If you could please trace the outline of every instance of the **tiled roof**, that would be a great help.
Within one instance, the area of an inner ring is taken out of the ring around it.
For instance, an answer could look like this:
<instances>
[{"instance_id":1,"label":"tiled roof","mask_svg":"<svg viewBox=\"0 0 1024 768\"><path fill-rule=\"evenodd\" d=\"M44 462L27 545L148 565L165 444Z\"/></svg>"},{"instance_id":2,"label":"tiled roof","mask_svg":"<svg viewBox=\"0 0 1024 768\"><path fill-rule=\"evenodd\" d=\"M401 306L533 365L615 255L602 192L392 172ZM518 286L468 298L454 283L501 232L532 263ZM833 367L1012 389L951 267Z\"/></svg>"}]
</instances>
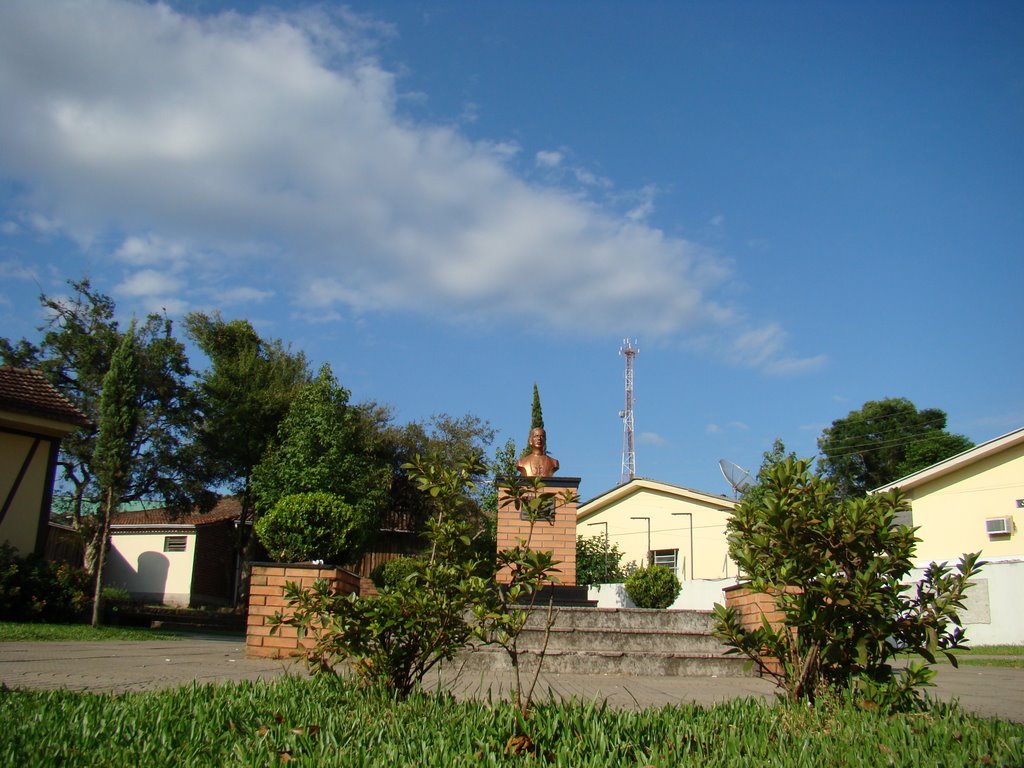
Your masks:
<instances>
[{"instance_id":1,"label":"tiled roof","mask_svg":"<svg viewBox=\"0 0 1024 768\"><path fill-rule=\"evenodd\" d=\"M39 371L3 365L0 369L0 409L26 414L84 427L91 425L89 419L83 414L49 383Z\"/></svg>"},{"instance_id":2,"label":"tiled roof","mask_svg":"<svg viewBox=\"0 0 1024 768\"><path fill-rule=\"evenodd\" d=\"M203 525L238 518L241 510L241 505L238 499L234 497L225 497L220 499L211 511L206 513L193 512L183 513L175 513L166 509L156 509L128 511L114 515L111 521L111 525Z\"/></svg>"}]
</instances>

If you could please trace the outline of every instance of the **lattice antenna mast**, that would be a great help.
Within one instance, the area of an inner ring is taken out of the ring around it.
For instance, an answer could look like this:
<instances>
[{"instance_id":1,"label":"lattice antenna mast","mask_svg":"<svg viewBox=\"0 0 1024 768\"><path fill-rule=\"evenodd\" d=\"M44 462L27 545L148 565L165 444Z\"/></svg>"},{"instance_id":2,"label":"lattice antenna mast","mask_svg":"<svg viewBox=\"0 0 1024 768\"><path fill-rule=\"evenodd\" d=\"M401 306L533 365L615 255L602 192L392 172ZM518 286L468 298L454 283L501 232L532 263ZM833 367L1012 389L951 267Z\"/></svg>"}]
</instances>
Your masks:
<instances>
[{"instance_id":1,"label":"lattice antenna mast","mask_svg":"<svg viewBox=\"0 0 1024 768\"><path fill-rule=\"evenodd\" d=\"M634 478L636 474L636 466L634 424L633 360L640 350L635 346L635 339L632 343L627 337L620 349L620 353L625 359L625 409L619 414L623 421L623 442L620 484L625 484Z\"/></svg>"}]
</instances>

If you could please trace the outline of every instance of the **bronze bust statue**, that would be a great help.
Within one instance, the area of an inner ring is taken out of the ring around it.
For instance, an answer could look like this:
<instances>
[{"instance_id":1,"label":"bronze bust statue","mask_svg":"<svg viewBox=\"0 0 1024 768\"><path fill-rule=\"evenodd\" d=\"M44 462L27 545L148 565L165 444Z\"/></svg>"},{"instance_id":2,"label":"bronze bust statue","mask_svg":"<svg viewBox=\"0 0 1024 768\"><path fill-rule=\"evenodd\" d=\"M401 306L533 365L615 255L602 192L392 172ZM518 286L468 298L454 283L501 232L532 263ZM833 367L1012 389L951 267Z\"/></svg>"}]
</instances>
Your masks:
<instances>
[{"instance_id":1,"label":"bronze bust statue","mask_svg":"<svg viewBox=\"0 0 1024 768\"><path fill-rule=\"evenodd\" d=\"M517 467L521 475L528 477L546 477L554 475L559 468L558 460L546 454L546 431L539 427L531 430L528 441L530 448L530 453L520 459L517 463Z\"/></svg>"}]
</instances>

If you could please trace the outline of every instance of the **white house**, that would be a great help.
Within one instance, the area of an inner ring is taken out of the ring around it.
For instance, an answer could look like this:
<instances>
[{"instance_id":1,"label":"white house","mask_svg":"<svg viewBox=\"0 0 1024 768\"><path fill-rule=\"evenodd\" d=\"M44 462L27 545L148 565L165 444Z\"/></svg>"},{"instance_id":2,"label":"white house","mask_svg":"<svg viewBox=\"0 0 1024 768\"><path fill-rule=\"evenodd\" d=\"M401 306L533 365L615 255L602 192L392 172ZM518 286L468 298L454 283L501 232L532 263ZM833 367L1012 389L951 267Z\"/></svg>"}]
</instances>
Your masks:
<instances>
[{"instance_id":1,"label":"white house","mask_svg":"<svg viewBox=\"0 0 1024 768\"><path fill-rule=\"evenodd\" d=\"M237 560L235 547L240 506L237 499L229 497L220 500L213 510L205 514L174 515L164 508L121 512L112 519L108 561L104 576L104 586L123 588L135 599L145 602L172 605L227 605L232 603Z\"/></svg>"},{"instance_id":2,"label":"white house","mask_svg":"<svg viewBox=\"0 0 1024 768\"><path fill-rule=\"evenodd\" d=\"M903 491L911 505L911 524L918 527L917 565L922 569L932 562L956 562L963 553L981 551L983 560L988 561L968 596L967 611L962 617L970 642L977 644L1024 644L1024 545L1019 527L1024 511L1024 427L1001 436L877 489L876 494L896 487Z\"/></svg>"}]
</instances>

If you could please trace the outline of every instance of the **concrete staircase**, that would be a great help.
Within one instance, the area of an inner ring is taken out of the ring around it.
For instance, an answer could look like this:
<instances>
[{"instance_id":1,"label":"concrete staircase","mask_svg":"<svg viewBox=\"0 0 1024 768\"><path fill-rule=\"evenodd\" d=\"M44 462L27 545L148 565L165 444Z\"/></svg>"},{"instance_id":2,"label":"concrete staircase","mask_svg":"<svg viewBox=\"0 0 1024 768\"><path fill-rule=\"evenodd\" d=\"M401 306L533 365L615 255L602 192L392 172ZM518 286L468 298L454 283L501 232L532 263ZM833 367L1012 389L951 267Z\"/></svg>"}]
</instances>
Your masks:
<instances>
[{"instance_id":1,"label":"concrete staircase","mask_svg":"<svg viewBox=\"0 0 1024 768\"><path fill-rule=\"evenodd\" d=\"M552 673L724 677L754 676L756 672L746 672L744 659L736 656L725 656L726 646L712 635L713 619L710 611L684 611L555 607L555 616L544 659L544 671ZM510 670L511 664L505 651L495 646L476 646L462 653L454 660L454 667L469 672ZM527 626L519 639L521 669L535 669L544 641L544 626L547 610L538 608L531 613Z\"/></svg>"}]
</instances>

